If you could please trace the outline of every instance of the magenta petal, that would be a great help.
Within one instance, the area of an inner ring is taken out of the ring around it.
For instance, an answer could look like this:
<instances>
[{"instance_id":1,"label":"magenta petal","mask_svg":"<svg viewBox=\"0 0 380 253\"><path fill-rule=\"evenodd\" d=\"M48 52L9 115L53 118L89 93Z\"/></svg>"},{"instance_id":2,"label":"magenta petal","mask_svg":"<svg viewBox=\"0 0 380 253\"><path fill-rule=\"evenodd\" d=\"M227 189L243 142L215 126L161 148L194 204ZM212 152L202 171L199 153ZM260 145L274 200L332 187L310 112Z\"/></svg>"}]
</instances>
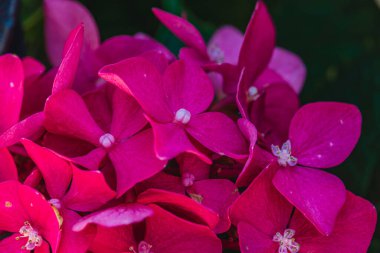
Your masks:
<instances>
[{"instance_id":1,"label":"magenta petal","mask_svg":"<svg viewBox=\"0 0 380 253\"><path fill-rule=\"evenodd\" d=\"M83 100L78 94L71 90L64 90L54 95L53 95L47 100L44 111L45 115L45 120L44 125L49 132L78 138L79 139L85 140L95 145L99 145L99 138L103 135L103 131L98 126L90 114Z\"/></svg>"},{"instance_id":2,"label":"magenta petal","mask_svg":"<svg viewBox=\"0 0 380 253\"><path fill-rule=\"evenodd\" d=\"M228 180L224 179L209 179L207 180L201 180L196 182L192 185L188 191L190 193L200 195L202 199L201 204L211 209L219 214L219 222L213 231L216 233L223 233L229 230L231 223L228 212L229 208L232 204L239 196L239 192L234 183Z\"/></svg>"},{"instance_id":3,"label":"magenta petal","mask_svg":"<svg viewBox=\"0 0 380 253\"><path fill-rule=\"evenodd\" d=\"M111 126L111 133L116 137L121 139L130 137L136 133L144 127L148 123L144 116L141 108L133 97L125 93L119 89L116 89L113 96L112 105L112 110L113 114Z\"/></svg>"},{"instance_id":4,"label":"magenta petal","mask_svg":"<svg viewBox=\"0 0 380 253\"><path fill-rule=\"evenodd\" d=\"M329 236L323 236L315 229L313 225L306 220L300 212L296 211L289 226L296 231L297 241L301 246L303 252L327 252L329 251L337 253L356 252L367 252L369 246L376 226L377 215L375 207L369 202L347 191L347 196L346 201L337 218L332 234Z\"/></svg>"},{"instance_id":5,"label":"magenta petal","mask_svg":"<svg viewBox=\"0 0 380 253\"><path fill-rule=\"evenodd\" d=\"M154 212L154 215L146 219L146 232L144 240L149 244L152 245L152 251L155 252L176 253L180 252L187 253L218 253L222 252L222 247L221 242L209 228L183 220L155 205L150 205Z\"/></svg>"},{"instance_id":6,"label":"magenta petal","mask_svg":"<svg viewBox=\"0 0 380 253\"><path fill-rule=\"evenodd\" d=\"M161 122L168 122L174 120L174 115L167 103L165 94L163 88L162 78L160 72L152 63L141 57L134 57L114 64L103 67L99 72L100 77L118 87L135 98L143 109L148 115Z\"/></svg>"},{"instance_id":7,"label":"magenta petal","mask_svg":"<svg viewBox=\"0 0 380 253\"><path fill-rule=\"evenodd\" d=\"M69 35L72 29L74 29L78 24L83 23L85 28L84 41L85 50L92 50L98 47L100 42L100 38L96 23L91 14L83 5L76 1L62 0L44 0L45 30L45 41L49 58L51 63L56 66L60 63L66 39Z\"/></svg>"},{"instance_id":8,"label":"magenta petal","mask_svg":"<svg viewBox=\"0 0 380 253\"><path fill-rule=\"evenodd\" d=\"M242 194L234 204L232 205L230 213L233 224L237 225L243 222L251 224L258 230L268 236L272 236L281 229L285 229L291 215L293 207L276 189L273 185L272 180L277 170L277 166L269 165L250 185Z\"/></svg>"},{"instance_id":9,"label":"magenta petal","mask_svg":"<svg viewBox=\"0 0 380 253\"><path fill-rule=\"evenodd\" d=\"M44 119L44 114L41 112L34 114L19 122L14 125L6 131L0 135L0 147L5 147L10 146L19 142L21 138L31 138L31 139L40 137L44 131L43 123Z\"/></svg>"},{"instance_id":10,"label":"magenta petal","mask_svg":"<svg viewBox=\"0 0 380 253\"><path fill-rule=\"evenodd\" d=\"M247 76L246 83L251 84L267 66L272 56L275 45L275 29L267 9L263 1L258 1L256 5L255 10L247 27L245 32L244 39L239 56L239 64L240 68L246 68Z\"/></svg>"},{"instance_id":11,"label":"magenta petal","mask_svg":"<svg viewBox=\"0 0 380 253\"><path fill-rule=\"evenodd\" d=\"M170 107L174 113L183 108L189 111L193 115L205 111L210 105L214 97L214 91L212 83L204 71L199 67L181 60L173 62L166 70L163 79L165 93Z\"/></svg>"},{"instance_id":12,"label":"magenta petal","mask_svg":"<svg viewBox=\"0 0 380 253\"><path fill-rule=\"evenodd\" d=\"M329 235L333 230L336 218L345 201L346 195L345 187L341 180L337 177L321 170L299 167L280 168L273 179L273 183L278 191L314 224L314 225L322 234Z\"/></svg>"},{"instance_id":13,"label":"magenta petal","mask_svg":"<svg viewBox=\"0 0 380 253\"><path fill-rule=\"evenodd\" d=\"M248 146L243 136L234 122L228 117L225 114L217 112L208 112L192 116L191 120L186 128L187 132L203 145L209 149L221 155L225 155L237 159L246 158L248 153Z\"/></svg>"},{"instance_id":14,"label":"magenta petal","mask_svg":"<svg viewBox=\"0 0 380 253\"><path fill-rule=\"evenodd\" d=\"M194 176L194 180L199 180L208 179L210 176L210 164L206 163L197 156L192 154L185 153L177 157L176 160L179 164L180 170L182 177L185 173L189 173Z\"/></svg>"},{"instance_id":15,"label":"magenta petal","mask_svg":"<svg viewBox=\"0 0 380 253\"><path fill-rule=\"evenodd\" d=\"M185 187L182 183L182 181L180 177L171 175L164 172L160 172L152 177L145 180L136 185L135 190L138 194L152 188L159 189L172 192L181 194L185 194Z\"/></svg>"},{"instance_id":16,"label":"magenta petal","mask_svg":"<svg viewBox=\"0 0 380 253\"><path fill-rule=\"evenodd\" d=\"M263 233L248 223L244 222L240 222L237 226L238 231L239 241L241 252L246 253L271 253L278 252L278 243L273 243L273 236L267 235Z\"/></svg>"},{"instance_id":17,"label":"magenta petal","mask_svg":"<svg viewBox=\"0 0 380 253\"><path fill-rule=\"evenodd\" d=\"M54 152L46 148L40 146L28 140L24 139L21 141L24 146L29 156L33 161L36 165L40 171L44 179L45 184L48 192L51 198L55 198L60 199L64 196L67 190L72 178L72 165L65 158Z\"/></svg>"},{"instance_id":18,"label":"magenta petal","mask_svg":"<svg viewBox=\"0 0 380 253\"><path fill-rule=\"evenodd\" d=\"M291 141L293 155L298 159L298 163L302 165L319 168L327 168L336 166L343 162L350 154L358 141L360 135L362 118L360 112L356 106L349 104L334 102L318 102L305 105L297 112L292 120L289 132L289 138Z\"/></svg>"},{"instance_id":19,"label":"magenta petal","mask_svg":"<svg viewBox=\"0 0 380 253\"><path fill-rule=\"evenodd\" d=\"M130 204L125 204L99 211L91 214L84 217L72 227L74 231L80 231L90 224L94 224L99 225L106 227L116 227L124 225L128 225L142 221L153 214L153 210L147 206L135 203Z\"/></svg>"},{"instance_id":20,"label":"magenta petal","mask_svg":"<svg viewBox=\"0 0 380 253\"><path fill-rule=\"evenodd\" d=\"M153 8L153 12L156 17L176 36L185 44L189 47L197 49L201 53L207 54L206 46L201 34L191 23L184 19L164 11L157 8Z\"/></svg>"},{"instance_id":21,"label":"magenta petal","mask_svg":"<svg viewBox=\"0 0 380 253\"><path fill-rule=\"evenodd\" d=\"M24 240L16 240L16 236L17 238L20 234L17 232L10 236L1 240L0 243L0 252L15 253L24 253L27 251L23 250L22 251L22 247L26 244L26 239ZM46 242L42 243L45 244L46 244Z\"/></svg>"},{"instance_id":22,"label":"magenta petal","mask_svg":"<svg viewBox=\"0 0 380 253\"><path fill-rule=\"evenodd\" d=\"M62 228L62 233L58 253L65 253L69 252L82 253L86 253L95 235L96 229L87 229L84 231L77 232L72 230L73 225L77 223L81 219L80 215L70 210L66 209L60 209L64 221Z\"/></svg>"},{"instance_id":23,"label":"magenta petal","mask_svg":"<svg viewBox=\"0 0 380 253\"><path fill-rule=\"evenodd\" d=\"M8 180L18 180L18 174L16 166L14 160L12 156L6 148L0 148L0 182Z\"/></svg>"},{"instance_id":24,"label":"magenta petal","mask_svg":"<svg viewBox=\"0 0 380 253\"><path fill-rule=\"evenodd\" d=\"M288 82L295 92L300 93L303 87L306 76L306 68L304 64L300 58L295 54L285 49L277 47L274 51L271 60L268 67L277 72L282 78Z\"/></svg>"},{"instance_id":25,"label":"magenta petal","mask_svg":"<svg viewBox=\"0 0 380 253\"><path fill-rule=\"evenodd\" d=\"M124 142L118 144L109 152L109 156L115 168L117 179L117 192L119 196L121 195L131 188L137 183L152 176L162 170L166 164L167 161L159 160L154 153L153 142L153 133L151 129L148 129L132 137Z\"/></svg>"},{"instance_id":26,"label":"magenta petal","mask_svg":"<svg viewBox=\"0 0 380 253\"><path fill-rule=\"evenodd\" d=\"M197 66L203 66L208 63L210 62L209 58L202 54L197 50L193 48L184 47L180 49L179 55L179 59L180 59Z\"/></svg>"},{"instance_id":27,"label":"magenta petal","mask_svg":"<svg viewBox=\"0 0 380 253\"><path fill-rule=\"evenodd\" d=\"M72 180L69 191L65 195L62 200L64 206L70 209L83 212L91 211L95 210L103 205L116 196L115 192L111 190L104 178L103 174L99 171L87 171L81 170L73 166L73 175Z\"/></svg>"},{"instance_id":28,"label":"magenta petal","mask_svg":"<svg viewBox=\"0 0 380 253\"><path fill-rule=\"evenodd\" d=\"M64 53L64 56L60 65L53 83L52 94L54 94L65 89L71 88L74 82L78 66L80 59L80 55L82 46L84 29L83 24L76 27L70 34L66 42Z\"/></svg>"},{"instance_id":29,"label":"magenta petal","mask_svg":"<svg viewBox=\"0 0 380 253\"><path fill-rule=\"evenodd\" d=\"M100 167L101 163L104 159L107 153L107 151L102 147L98 148L97 148L82 156L70 158L71 161L90 170L96 170Z\"/></svg>"},{"instance_id":30,"label":"magenta petal","mask_svg":"<svg viewBox=\"0 0 380 253\"><path fill-rule=\"evenodd\" d=\"M25 79L29 78L33 79L38 77L39 76L45 71L45 66L37 60L32 57L28 56L27 56L22 59L22 62L24 71Z\"/></svg>"},{"instance_id":31,"label":"magenta petal","mask_svg":"<svg viewBox=\"0 0 380 253\"><path fill-rule=\"evenodd\" d=\"M209 158L199 150L195 146L190 140L186 133L185 129L181 125L174 123L163 124L157 123L153 120L149 120L153 130L154 134L154 146L156 155L160 159L166 160L174 158L180 154L185 152L194 154L207 163L211 164L210 158Z\"/></svg>"},{"instance_id":32,"label":"magenta petal","mask_svg":"<svg viewBox=\"0 0 380 253\"><path fill-rule=\"evenodd\" d=\"M223 58L223 62L232 64L237 65L238 61L239 54L243 41L244 36L241 31L236 28L232 26L227 25L222 27L215 31L215 32L208 43L208 50L209 54L216 50L220 49L222 53ZM210 56L212 59L212 54Z\"/></svg>"},{"instance_id":33,"label":"magenta petal","mask_svg":"<svg viewBox=\"0 0 380 253\"><path fill-rule=\"evenodd\" d=\"M16 123L19 119L21 108L23 96L23 89L24 75L23 66L21 61L16 55L7 54L0 57L0 123L0 133L4 131Z\"/></svg>"},{"instance_id":34,"label":"magenta petal","mask_svg":"<svg viewBox=\"0 0 380 253\"><path fill-rule=\"evenodd\" d=\"M137 202L143 204L155 204L163 208L168 210L178 216L184 219L194 222L198 224L206 225L212 229L217 225L218 221L218 215L214 212L204 207L200 204L194 200L181 194L166 191L157 189L149 189L138 196Z\"/></svg>"}]
</instances>

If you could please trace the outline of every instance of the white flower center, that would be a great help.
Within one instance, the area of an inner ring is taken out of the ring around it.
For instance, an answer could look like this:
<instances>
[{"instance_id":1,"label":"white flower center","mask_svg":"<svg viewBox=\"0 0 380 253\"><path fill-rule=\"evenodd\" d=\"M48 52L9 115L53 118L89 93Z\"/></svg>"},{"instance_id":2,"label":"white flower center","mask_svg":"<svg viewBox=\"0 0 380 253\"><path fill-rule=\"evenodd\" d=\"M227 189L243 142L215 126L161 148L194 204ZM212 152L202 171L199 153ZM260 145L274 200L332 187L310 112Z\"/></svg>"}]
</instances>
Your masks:
<instances>
[{"instance_id":1,"label":"white flower center","mask_svg":"<svg viewBox=\"0 0 380 253\"><path fill-rule=\"evenodd\" d=\"M210 46L209 45L207 52L208 50L208 52L210 59L218 64L222 64L224 62L225 58L223 50L218 46L214 44Z\"/></svg>"},{"instance_id":2,"label":"white flower center","mask_svg":"<svg viewBox=\"0 0 380 253\"><path fill-rule=\"evenodd\" d=\"M291 229L285 229L284 234L283 236L280 232L278 232L273 236L273 240L274 242L278 242L280 246L279 245L278 253L295 253L299 252L300 248L300 244L294 241L296 240L293 238L295 234L295 230Z\"/></svg>"},{"instance_id":3,"label":"white flower center","mask_svg":"<svg viewBox=\"0 0 380 253\"><path fill-rule=\"evenodd\" d=\"M252 101L256 100L259 96L258 89L254 86L250 86L248 89L247 93L247 97L249 102Z\"/></svg>"},{"instance_id":4,"label":"white flower center","mask_svg":"<svg viewBox=\"0 0 380 253\"><path fill-rule=\"evenodd\" d=\"M189 173L184 173L182 177L182 182L185 187L188 187L193 185L194 184L195 176L193 174Z\"/></svg>"},{"instance_id":5,"label":"white flower center","mask_svg":"<svg viewBox=\"0 0 380 253\"><path fill-rule=\"evenodd\" d=\"M41 246L43 241L41 236L38 233L31 225L27 220L21 228L20 227L19 233L22 235L15 238L16 240L20 240L22 238L26 238L28 239L26 244L25 245L21 247L21 249L30 251L35 249L35 247L37 247Z\"/></svg>"},{"instance_id":6,"label":"white flower center","mask_svg":"<svg viewBox=\"0 0 380 253\"><path fill-rule=\"evenodd\" d=\"M183 108L180 109L176 111L178 112L176 112L174 121L177 122L181 122L182 124L186 124L190 121L191 117L191 113L187 110Z\"/></svg>"},{"instance_id":7,"label":"white flower center","mask_svg":"<svg viewBox=\"0 0 380 253\"><path fill-rule=\"evenodd\" d=\"M53 199L55 198L51 199L48 201L48 202L56 208L59 209L62 207L61 204L60 200L58 199Z\"/></svg>"},{"instance_id":8,"label":"white flower center","mask_svg":"<svg viewBox=\"0 0 380 253\"><path fill-rule=\"evenodd\" d=\"M282 166L286 167L287 165L291 166L295 166L297 163L297 158L291 155L291 144L289 140L282 145L281 149L280 150L279 146L271 145L272 152L278 159L278 163Z\"/></svg>"},{"instance_id":9,"label":"white flower center","mask_svg":"<svg viewBox=\"0 0 380 253\"><path fill-rule=\"evenodd\" d=\"M109 133L107 133L103 135L99 138L99 143L105 148L110 148L115 143L115 139L113 135Z\"/></svg>"},{"instance_id":10,"label":"white flower center","mask_svg":"<svg viewBox=\"0 0 380 253\"><path fill-rule=\"evenodd\" d=\"M141 241L138 246L138 251L135 250L133 246L129 247L129 251L133 253L153 253L155 252L151 251L152 245L151 245L144 241Z\"/></svg>"}]
</instances>

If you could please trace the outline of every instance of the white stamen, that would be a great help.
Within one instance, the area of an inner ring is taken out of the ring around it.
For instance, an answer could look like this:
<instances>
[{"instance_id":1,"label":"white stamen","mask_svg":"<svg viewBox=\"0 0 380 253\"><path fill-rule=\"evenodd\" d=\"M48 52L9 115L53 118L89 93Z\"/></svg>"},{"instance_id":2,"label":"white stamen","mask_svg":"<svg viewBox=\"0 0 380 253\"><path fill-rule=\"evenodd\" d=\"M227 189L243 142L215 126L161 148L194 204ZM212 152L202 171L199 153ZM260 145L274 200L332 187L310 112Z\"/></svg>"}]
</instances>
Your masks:
<instances>
[{"instance_id":1,"label":"white stamen","mask_svg":"<svg viewBox=\"0 0 380 253\"><path fill-rule=\"evenodd\" d=\"M183 124L187 124L190 121L191 117L191 113L187 110L183 108L180 109L176 112L174 121L177 122L179 122Z\"/></svg>"},{"instance_id":2,"label":"white stamen","mask_svg":"<svg viewBox=\"0 0 380 253\"><path fill-rule=\"evenodd\" d=\"M22 238L28 238L27 242L23 247L22 245L21 249L30 251L35 249L35 247L38 247L42 245L42 237L38 234L37 230L34 229L28 221L27 220L21 228L20 227L19 233L22 235L15 238L16 240L20 240Z\"/></svg>"},{"instance_id":3,"label":"white stamen","mask_svg":"<svg viewBox=\"0 0 380 253\"><path fill-rule=\"evenodd\" d=\"M129 251L133 253L153 253L153 251L151 251L152 245L151 245L144 241L141 241L138 246L138 251L135 250L133 246L129 247Z\"/></svg>"},{"instance_id":4,"label":"white stamen","mask_svg":"<svg viewBox=\"0 0 380 253\"><path fill-rule=\"evenodd\" d=\"M294 241L296 240L293 238L295 234L295 230L291 229L285 229L284 234L283 236L280 232L278 232L273 236L273 240L274 242L278 242L280 246L279 245L278 253L295 253L299 252L300 248L300 244Z\"/></svg>"},{"instance_id":5,"label":"white stamen","mask_svg":"<svg viewBox=\"0 0 380 253\"><path fill-rule=\"evenodd\" d=\"M252 101L256 100L259 96L258 89L254 86L250 86L248 89L247 93L247 97L249 102Z\"/></svg>"},{"instance_id":6,"label":"white stamen","mask_svg":"<svg viewBox=\"0 0 380 253\"><path fill-rule=\"evenodd\" d=\"M210 59L218 64L222 64L223 63L225 59L224 60L224 56L225 58L223 50L218 46L214 44L210 46L207 51L209 51L208 52Z\"/></svg>"},{"instance_id":7,"label":"white stamen","mask_svg":"<svg viewBox=\"0 0 380 253\"><path fill-rule=\"evenodd\" d=\"M105 148L110 148L115 143L115 139L113 135L109 133L107 133L103 135L99 138L99 143Z\"/></svg>"},{"instance_id":8,"label":"white stamen","mask_svg":"<svg viewBox=\"0 0 380 253\"><path fill-rule=\"evenodd\" d=\"M56 208L59 209L62 207L61 203L59 199L50 199L48 202Z\"/></svg>"},{"instance_id":9,"label":"white stamen","mask_svg":"<svg viewBox=\"0 0 380 253\"><path fill-rule=\"evenodd\" d=\"M185 187L188 187L193 185L194 184L195 176L193 174L189 173L184 173L182 177L182 182Z\"/></svg>"},{"instance_id":10,"label":"white stamen","mask_svg":"<svg viewBox=\"0 0 380 253\"><path fill-rule=\"evenodd\" d=\"M286 167L287 165L291 166L295 166L297 163L297 158L291 155L291 145L290 140L287 140L282 146L280 150L279 146L271 145L272 152L277 158L278 156L278 163L282 166Z\"/></svg>"}]
</instances>

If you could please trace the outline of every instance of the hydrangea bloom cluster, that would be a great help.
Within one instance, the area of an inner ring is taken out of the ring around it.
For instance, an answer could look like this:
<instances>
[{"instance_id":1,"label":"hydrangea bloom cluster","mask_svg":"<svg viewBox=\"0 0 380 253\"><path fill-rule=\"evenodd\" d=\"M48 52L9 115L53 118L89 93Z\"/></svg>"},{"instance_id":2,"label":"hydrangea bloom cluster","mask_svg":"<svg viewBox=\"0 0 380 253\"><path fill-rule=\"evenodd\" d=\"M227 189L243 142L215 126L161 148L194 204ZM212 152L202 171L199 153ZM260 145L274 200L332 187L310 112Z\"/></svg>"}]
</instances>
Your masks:
<instances>
[{"instance_id":1,"label":"hydrangea bloom cluster","mask_svg":"<svg viewBox=\"0 0 380 253\"><path fill-rule=\"evenodd\" d=\"M70 0L45 0L44 5L47 53L53 66L49 71L35 59L28 57L22 59L9 54L0 57L0 252L71 253L206 253L236 252L255 253L366 252L374 232L377 216L372 204L348 191L340 179L326 170L342 163L351 153L359 139L361 128L361 114L354 105L335 102L318 102L300 106L298 97L306 76L305 67L299 57L285 49L275 46L275 29L265 4L259 0L244 34L230 25L219 28L207 44L197 29L185 19L158 9L153 9L154 14L184 45L178 56L146 34L122 35L100 42L98 29L90 12L77 2Z\"/></svg>"}]
</instances>

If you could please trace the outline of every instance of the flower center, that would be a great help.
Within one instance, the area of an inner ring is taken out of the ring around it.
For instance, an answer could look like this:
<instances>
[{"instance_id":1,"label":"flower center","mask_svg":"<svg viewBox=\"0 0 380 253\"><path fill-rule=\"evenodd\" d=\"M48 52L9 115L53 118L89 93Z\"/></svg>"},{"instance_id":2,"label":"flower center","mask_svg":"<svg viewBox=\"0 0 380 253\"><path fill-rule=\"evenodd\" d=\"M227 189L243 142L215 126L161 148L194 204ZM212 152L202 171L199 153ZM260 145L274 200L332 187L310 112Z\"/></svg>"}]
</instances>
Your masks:
<instances>
[{"instance_id":1,"label":"flower center","mask_svg":"<svg viewBox=\"0 0 380 253\"><path fill-rule=\"evenodd\" d=\"M48 202L53 206L58 209L62 208L61 207L61 203L59 199L50 199Z\"/></svg>"},{"instance_id":2,"label":"flower center","mask_svg":"<svg viewBox=\"0 0 380 253\"><path fill-rule=\"evenodd\" d=\"M141 241L138 246L138 251L136 251L132 245L129 249L130 252L135 253L153 253L155 252L151 251L152 245L151 245L144 241Z\"/></svg>"},{"instance_id":3,"label":"flower center","mask_svg":"<svg viewBox=\"0 0 380 253\"><path fill-rule=\"evenodd\" d=\"M224 61L224 53L221 49L221 48L216 45L212 45L207 49L210 59L218 64L222 64Z\"/></svg>"},{"instance_id":4,"label":"flower center","mask_svg":"<svg viewBox=\"0 0 380 253\"><path fill-rule=\"evenodd\" d=\"M42 245L42 237L38 234L37 230L34 229L28 221L27 220L21 228L20 227L19 233L22 235L15 238L16 240L20 240L22 238L28 238L27 242L23 247L22 245L21 249L30 251L35 249L35 247L38 247Z\"/></svg>"},{"instance_id":5,"label":"flower center","mask_svg":"<svg viewBox=\"0 0 380 253\"><path fill-rule=\"evenodd\" d=\"M195 176L193 174L189 173L188 174L187 172L183 174L182 178L182 182L185 187L188 187L193 185L194 184Z\"/></svg>"},{"instance_id":6,"label":"flower center","mask_svg":"<svg viewBox=\"0 0 380 253\"><path fill-rule=\"evenodd\" d=\"M178 112L176 112L174 121L177 122L181 122L182 124L186 124L190 121L191 117L191 113L187 110L183 108L180 109L176 111Z\"/></svg>"},{"instance_id":7,"label":"flower center","mask_svg":"<svg viewBox=\"0 0 380 253\"><path fill-rule=\"evenodd\" d=\"M109 133L107 133L103 135L99 138L99 143L105 148L110 148L115 143L115 139L113 135Z\"/></svg>"},{"instance_id":8,"label":"flower center","mask_svg":"<svg viewBox=\"0 0 380 253\"><path fill-rule=\"evenodd\" d=\"M256 100L259 96L258 89L254 86L250 86L248 89L247 94L247 98L248 102L250 102Z\"/></svg>"},{"instance_id":9,"label":"flower center","mask_svg":"<svg viewBox=\"0 0 380 253\"><path fill-rule=\"evenodd\" d=\"M280 150L279 146L271 145L272 152L278 159L278 163L282 166L286 167L287 165L291 166L295 166L297 163L297 158L291 155L291 145L290 140L287 140L282 146Z\"/></svg>"},{"instance_id":10,"label":"flower center","mask_svg":"<svg viewBox=\"0 0 380 253\"><path fill-rule=\"evenodd\" d=\"M280 232L278 232L273 236L273 240L274 242L278 242L280 246L279 247L278 252L281 253L295 253L299 252L300 248L300 244L294 241L296 240L293 238L295 234L295 230L291 229L285 229L284 234L283 236Z\"/></svg>"}]
</instances>

